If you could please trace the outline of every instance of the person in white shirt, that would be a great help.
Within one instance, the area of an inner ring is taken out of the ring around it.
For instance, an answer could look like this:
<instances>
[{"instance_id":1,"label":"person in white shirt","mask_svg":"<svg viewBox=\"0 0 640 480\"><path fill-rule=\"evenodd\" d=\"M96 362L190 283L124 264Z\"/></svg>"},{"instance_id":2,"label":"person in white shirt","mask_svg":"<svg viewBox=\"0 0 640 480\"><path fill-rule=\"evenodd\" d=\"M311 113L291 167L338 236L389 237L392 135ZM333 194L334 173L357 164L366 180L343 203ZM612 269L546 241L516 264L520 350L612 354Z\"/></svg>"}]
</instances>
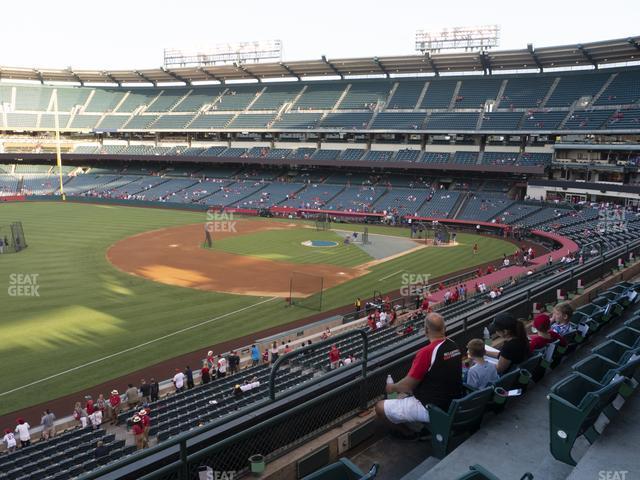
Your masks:
<instances>
[{"instance_id":1,"label":"person in white shirt","mask_svg":"<svg viewBox=\"0 0 640 480\"><path fill-rule=\"evenodd\" d=\"M505 257L503 261L503 266L505 267L509 267L510 263L510 262L509 258Z\"/></svg>"},{"instance_id":2,"label":"person in white shirt","mask_svg":"<svg viewBox=\"0 0 640 480\"><path fill-rule=\"evenodd\" d=\"M13 433L10 429L5 429L5 434L3 438L3 442L8 452L10 453L15 451L17 443L15 437Z\"/></svg>"},{"instance_id":3,"label":"person in white shirt","mask_svg":"<svg viewBox=\"0 0 640 480\"><path fill-rule=\"evenodd\" d=\"M30 434L29 430L31 426L20 417L17 422L18 423L15 429L15 434L16 432L21 443L21 447L23 448L31 444Z\"/></svg>"},{"instance_id":4,"label":"person in white shirt","mask_svg":"<svg viewBox=\"0 0 640 480\"><path fill-rule=\"evenodd\" d=\"M227 362L226 358L221 355L219 355L217 360L218 368L217 374L218 378L224 377L226 376L227 368Z\"/></svg>"},{"instance_id":5,"label":"person in white shirt","mask_svg":"<svg viewBox=\"0 0 640 480\"><path fill-rule=\"evenodd\" d=\"M175 388L176 393L184 390L185 375L184 374L180 369L176 369L176 372L173 378L173 381Z\"/></svg>"},{"instance_id":6,"label":"person in white shirt","mask_svg":"<svg viewBox=\"0 0 640 480\"><path fill-rule=\"evenodd\" d=\"M380 314L380 323L384 326L385 326L389 323L387 321L388 317L386 312L384 311L383 310Z\"/></svg>"},{"instance_id":7,"label":"person in white shirt","mask_svg":"<svg viewBox=\"0 0 640 480\"><path fill-rule=\"evenodd\" d=\"M100 428L103 419L103 415L101 410L99 409L95 409L89 417L91 424L94 429L96 429Z\"/></svg>"}]
</instances>

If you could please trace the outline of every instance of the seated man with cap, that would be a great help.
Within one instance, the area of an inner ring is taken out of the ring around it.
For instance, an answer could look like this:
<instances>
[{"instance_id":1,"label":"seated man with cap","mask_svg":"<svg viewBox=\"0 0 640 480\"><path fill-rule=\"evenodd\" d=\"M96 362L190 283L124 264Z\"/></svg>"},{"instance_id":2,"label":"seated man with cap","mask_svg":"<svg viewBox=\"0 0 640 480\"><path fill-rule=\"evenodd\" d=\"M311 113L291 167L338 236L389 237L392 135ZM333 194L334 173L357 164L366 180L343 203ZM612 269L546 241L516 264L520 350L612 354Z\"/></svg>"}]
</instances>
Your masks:
<instances>
[{"instance_id":1,"label":"seated man with cap","mask_svg":"<svg viewBox=\"0 0 640 480\"><path fill-rule=\"evenodd\" d=\"M404 398L378 401L375 407L377 417L384 422L395 427L403 437L410 438L417 436L416 432L406 424L429 423L428 404L433 404L447 411L452 400L461 397L463 393L462 378L462 355L456 343L445 336L445 320L440 314L431 313L426 316L425 332L430 343L418 351L406 376L400 382L387 384L386 389L387 394L407 394Z\"/></svg>"}]
</instances>

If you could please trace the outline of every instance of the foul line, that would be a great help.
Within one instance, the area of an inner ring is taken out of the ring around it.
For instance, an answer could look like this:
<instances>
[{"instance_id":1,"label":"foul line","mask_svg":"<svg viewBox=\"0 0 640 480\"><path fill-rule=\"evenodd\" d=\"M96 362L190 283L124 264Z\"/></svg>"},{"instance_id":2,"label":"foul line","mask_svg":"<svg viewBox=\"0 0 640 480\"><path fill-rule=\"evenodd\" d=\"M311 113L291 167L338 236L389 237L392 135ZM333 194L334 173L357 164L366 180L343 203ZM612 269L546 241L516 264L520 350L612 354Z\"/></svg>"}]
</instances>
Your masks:
<instances>
[{"instance_id":1,"label":"foul line","mask_svg":"<svg viewBox=\"0 0 640 480\"><path fill-rule=\"evenodd\" d=\"M115 357L154 343L202 326L207 324L247 310L274 300L281 297L273 297L239 309L190 326L143 343L109 355L69 369L32 382L2 393L0 393L0 397L10 394L15 392L55 378L78 370L95 364Z\"/></svg>"},{"instance_id":2,"label":"foul line","mask_svg":"<svg viewBox=\"0 0 640 480\"><path fill-rule=\"evenodd\" d=\"M389 278L405 271L404 269L403 269L396 272L390 274L386 276L381 278L378 280L379 282L385 280Z\"/></svg>"}]
</instances>

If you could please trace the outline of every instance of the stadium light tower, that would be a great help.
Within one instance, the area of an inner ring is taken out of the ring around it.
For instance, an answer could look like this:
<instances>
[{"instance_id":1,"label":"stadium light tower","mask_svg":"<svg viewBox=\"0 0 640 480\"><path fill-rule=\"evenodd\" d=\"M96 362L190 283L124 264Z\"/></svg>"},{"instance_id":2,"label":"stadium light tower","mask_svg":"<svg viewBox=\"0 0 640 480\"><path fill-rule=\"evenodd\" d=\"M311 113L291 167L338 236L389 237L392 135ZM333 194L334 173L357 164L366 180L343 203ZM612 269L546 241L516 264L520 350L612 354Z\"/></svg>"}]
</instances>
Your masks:
<instances>
[{"instance_id":1,"label":"stadium light tower","mask_svg":"<svg viewBox=\"0 0 640 480\"><path fill-rule=\"evenodd\" d=\"M460 26L429 31L425 30L420 30L416 32L415 41L415 50L423 54L427 52L433 53L443 50L460 50L469 51L478 50L482 51L499 46L500 30L500 25L486 25L482 26L460 27Z\"/></svg>"},{"instance_id":2,"label":"stadium light tower","mask_svg":"<svg viewBox=\"0 0 640 480\"><path fill-rule=\"evenodd\" d=\"M219 44L213 47L189 50L170 48L164 48L164 65L166 68L177 67L200 67L221 64L228 64L257 63L267 60L282 61L282 40L267 40L265 41L256 41Z\"/></svg>"}]
</instances>

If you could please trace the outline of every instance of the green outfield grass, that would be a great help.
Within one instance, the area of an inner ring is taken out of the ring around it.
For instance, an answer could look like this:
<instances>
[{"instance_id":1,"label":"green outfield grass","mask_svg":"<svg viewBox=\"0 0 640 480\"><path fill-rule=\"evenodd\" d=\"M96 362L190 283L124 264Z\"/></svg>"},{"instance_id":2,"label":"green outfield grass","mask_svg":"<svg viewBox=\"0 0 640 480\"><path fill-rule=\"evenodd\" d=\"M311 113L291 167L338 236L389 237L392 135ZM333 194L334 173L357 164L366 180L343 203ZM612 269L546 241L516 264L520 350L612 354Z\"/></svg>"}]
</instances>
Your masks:
<instances>
[{"instance_id":1,"label":"green outfield grass","mask_svg":"<svg viewBox=\"0 0 640 480\"><path fill-rule=\"evenodd\" d=\"M2 309L0 317L0 365L0 414L69 394L175 356L307 316L311 312L301 308L285 308L283 299L212 293L160 284L121 272L110 265L105 256L106 249L117 240L148 230L207 221L204 213L72 203L40 202L36 203L8 203L0 206L0 223L22 220L29 247L19 254L0 255L0 292ZM426 249L374 267L371 273L325 292L323 307L329 309L351 303L356 296L370 297L374 290L389 291L400 288L402 272L440 276L498 258L514 248L500 239L458 235L461 247ZM37 274L38 296L9 296L9 288L17 274ZM370 232L407 235L407 230L370 227ZM349 248L353 258L340 261L366 261L367 254ZM470 246L476 240L481 252L473 257ZM320 238L324 232L309 231L308 238ZM20 387L51 376L55 377L25 388Z\"/></svg>"},{"instance_id":2,"label":"green outfield grass","mask_svg":"<svg viewBox=\"0 0 640 480\"><path fill-rule=\"evenodd\" d=\"M295 263L307 263L314 264L321 263L352 267L362 264L372 259L369 255L360 248L354 245L344 245L342 237L331 231L316 231L312 229L272 230L243 235L240 225L239 235L214 241L213 250L221 250L226 252L257 257L277 261L283 261ZM338 242L336 247L312 247L301 244L309 240L324 240Z\"/></svg>"}]
</instances>

